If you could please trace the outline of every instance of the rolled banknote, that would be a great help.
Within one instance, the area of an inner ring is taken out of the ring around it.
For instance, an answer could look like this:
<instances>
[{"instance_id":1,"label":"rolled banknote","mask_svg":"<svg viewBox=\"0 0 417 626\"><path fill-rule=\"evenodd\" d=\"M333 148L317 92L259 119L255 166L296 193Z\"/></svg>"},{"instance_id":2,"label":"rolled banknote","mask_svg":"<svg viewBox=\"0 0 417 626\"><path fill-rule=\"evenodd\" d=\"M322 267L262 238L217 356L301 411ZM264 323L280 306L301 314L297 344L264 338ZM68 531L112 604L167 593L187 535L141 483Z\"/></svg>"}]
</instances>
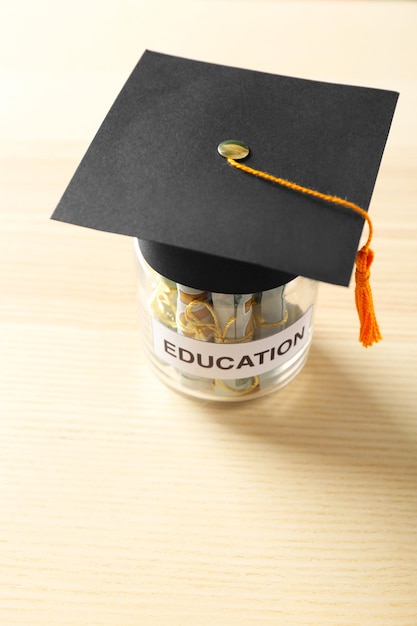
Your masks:
<instances>
[{"instance_id":1,"label":"rolled banknote","mask_svg":"<svg viewBox=\"0 0 417 626\"><path fill-rule=\"evenodd\" d=\"M211 293L192 288L181 284L177 284L177 295L176 318L177 332L190 338L202 341L208 342L213 340L213 317L211 311ZM214 380L209 378L190 375L191 374L180 373L181 382L191 389L199 390L212 388L214 384Z\"/></svg>"},{"instance_id":2,"label":"rolled banknote","mask_svg":"<svg viewBox=\"0 0 417 626\"><path fill-rule=\"evenodd\" d=\"M262 292L257 299L256 317L257 325L257 337L262 338L278 334L297 322L303 314L302 309L296 304L292 303L286 294L287 284L283 286ZM268 388L277 385L279 381L284 382L286 377L286 372L291 370L291 360L284 363L272 370L259 376L259 385L260 389Z\"/></svg>"},{"instance_id":3,"label":"rolled banknote","mask_svg":"<svg viewBox=\"0 0 417 626\"><path fill-rule=\"evenodd\" d=\"M265 291L258 295L256 307L256 320L257 324L256 333L256 338L262 338L270 336L278 332L284 328L288 318L288 314L287 305L285 297L285 285Z\"/></svg>"},{"instance_id":4,"label":"rolled banknote","mask_svg":"<svg viewBox=\"0 0 417 626\"><path fill-rule=\"evenodd\" d=\"M163 324L169 328L176 329L177 288L176 283L166 278L155 273L155 284L152 292L151 301L151 310L154 317Z\"/></svg>"},{"instance_id":5,"label":"rolled banknote","mask_svg":"<svg viewBox=\"0 0 417 626\"><path fill-rule=\"evenodd\" d=\"M212 299L213 309L215 314L217 330L214 337L215 342L220 343L238 343L251 341L253 337L253 309L254 299L253 294L225 294L212 292ZM255 389L258 383L257 377L248 377L228 380L216 379L216 393L219 395L237 395L249 393Z\"/></svg>"}]
</instances>

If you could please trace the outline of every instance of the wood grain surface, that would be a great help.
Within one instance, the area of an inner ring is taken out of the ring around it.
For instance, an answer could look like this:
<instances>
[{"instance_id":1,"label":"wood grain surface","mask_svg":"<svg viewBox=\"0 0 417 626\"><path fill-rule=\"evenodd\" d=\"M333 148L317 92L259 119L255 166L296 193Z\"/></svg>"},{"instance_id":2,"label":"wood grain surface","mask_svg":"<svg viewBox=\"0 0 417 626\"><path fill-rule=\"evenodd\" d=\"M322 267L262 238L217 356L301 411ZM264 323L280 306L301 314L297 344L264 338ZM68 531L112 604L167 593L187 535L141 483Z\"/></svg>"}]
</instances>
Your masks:
<instances>
[{"instance_id":1,"label":"wood grain surface","mask_svg":"<svg viewBox=\"0 0 417 626\"><path fill-rule=\"evenodd\" d=\"M416 626L417 622L417 171L417 3L404 1L294 2L235 0L74 2L63 5L42 0L37 3L17 2L3 7L0 73L2 88L0 139L1 204L0 255L0 624L7 626L252 626ZM164 387L149 370L140 342L132 240L53 222L48 219L98 126L144 48L286 74L399 90L400 100L371 206L375 226L373 290L384 341L367 351L359 345L353 290L321 285L317 310L315 336L308 364L298 378L282 392L251 402L225 406L189 400Z\"/></svg>"}]
</instances>

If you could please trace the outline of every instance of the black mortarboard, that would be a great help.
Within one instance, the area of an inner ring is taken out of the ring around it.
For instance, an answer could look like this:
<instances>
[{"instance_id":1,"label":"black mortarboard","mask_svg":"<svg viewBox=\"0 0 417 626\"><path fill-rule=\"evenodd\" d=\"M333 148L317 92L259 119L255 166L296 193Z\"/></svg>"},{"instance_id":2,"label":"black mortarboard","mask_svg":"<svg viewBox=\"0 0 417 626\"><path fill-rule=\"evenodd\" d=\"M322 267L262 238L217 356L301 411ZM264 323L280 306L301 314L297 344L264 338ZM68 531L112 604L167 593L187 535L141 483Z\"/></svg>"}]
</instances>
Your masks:
<instances>
[{"instance_id":1,"label":"black mortarboard","mask_svg":"<svg viewBox=\"0 0 417 626\"><path fill-rule=\"evenodd\" d=\"M245 164L327 194L339 196L368 209L398 95L390 91L307 80L222 66L146 51L135 68L104 121L53 214L54 219L139 238L145 258L161 274L189 286L227 293L248 293L278 286L298 275L340 285L349 285L364 219L354 211L237 171L217 151L218 143L232 139L244 142L251 149Z\"/></svg>"}]
</instances>

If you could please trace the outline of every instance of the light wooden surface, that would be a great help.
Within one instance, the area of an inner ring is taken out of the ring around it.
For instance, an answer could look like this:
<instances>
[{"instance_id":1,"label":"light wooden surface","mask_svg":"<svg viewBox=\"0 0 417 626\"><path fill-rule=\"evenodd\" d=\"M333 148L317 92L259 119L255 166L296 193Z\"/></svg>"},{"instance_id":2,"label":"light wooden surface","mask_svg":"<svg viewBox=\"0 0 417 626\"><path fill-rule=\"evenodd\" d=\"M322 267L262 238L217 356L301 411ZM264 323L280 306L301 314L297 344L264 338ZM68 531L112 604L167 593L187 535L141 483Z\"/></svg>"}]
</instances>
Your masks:
<instances>
[{"instance_id":1,"label":"light wooden surface","mask_svg":"<svg viewBox=\"0 0 417 626\"><path fill-rule=\"evenodd\" d=\"M416 626L417 622L417 272L417 87L416 58L417 2L301 2L197 0L186 2L27 2L2 7L1 70L1 148L0 521L0 623L6 626L226 626L267 624L277 626ZM138 337L134 266L131 240L51 222L48 218L95 131L144 48L285 74L399 90L401 96L371 207L375 225L374 297L385 340L368 351L359 346L352 289L321 287L314 344L308 364L297 380L281 393L238 406L214 406L185 399L162 386L148 370Z\"/></svg>"}]
</instances>

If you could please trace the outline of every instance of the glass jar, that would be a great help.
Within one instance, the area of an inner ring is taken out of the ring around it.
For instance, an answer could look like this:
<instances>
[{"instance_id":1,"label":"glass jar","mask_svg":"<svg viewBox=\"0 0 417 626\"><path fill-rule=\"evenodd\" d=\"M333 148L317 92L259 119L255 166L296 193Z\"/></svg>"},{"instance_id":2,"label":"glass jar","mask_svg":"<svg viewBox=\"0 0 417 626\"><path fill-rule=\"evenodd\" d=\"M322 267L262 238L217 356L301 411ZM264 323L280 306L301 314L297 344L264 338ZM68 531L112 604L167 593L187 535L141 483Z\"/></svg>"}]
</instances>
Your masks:
<instances>
[{"instance_id":1,"label":"glass jar","mask_svg":"<svg viewBox=\"0 0 417 626\"><path fill-rule=\"evenodd\" d=\"M144 345L152 368L163 382L177 391L200 399L231 402L253 399L281 389L292 381L305 364L312 340L314 304L316 299L318 282L300 276L283 285L257 293L243 294L230 294L209 292L177 283L156 272L144 259L137 240L134 241L138 272L138 291L140 311L140 322Z\"/></svg>"}]
</instances>

